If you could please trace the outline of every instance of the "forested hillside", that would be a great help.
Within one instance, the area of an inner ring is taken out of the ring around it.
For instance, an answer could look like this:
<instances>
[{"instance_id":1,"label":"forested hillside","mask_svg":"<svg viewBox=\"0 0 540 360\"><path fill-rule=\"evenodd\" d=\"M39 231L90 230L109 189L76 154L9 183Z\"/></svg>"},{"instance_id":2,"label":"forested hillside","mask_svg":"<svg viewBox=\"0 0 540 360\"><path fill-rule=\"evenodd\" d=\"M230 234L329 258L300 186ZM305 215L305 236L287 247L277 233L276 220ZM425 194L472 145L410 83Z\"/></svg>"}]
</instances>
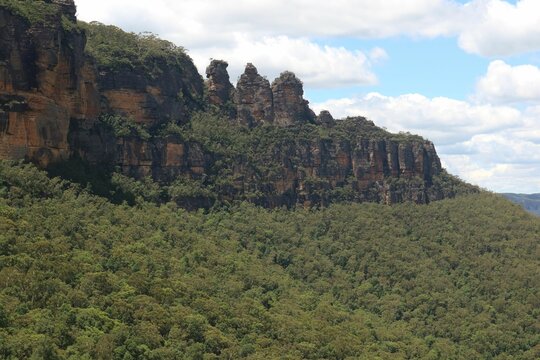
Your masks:
<instances>
[{"instance_id":1,"label":"forested hillside","mask_svg":"<svg viewBox=\"0 0 540 360\"><path fill-rule=\"evenodd\" d=\"M139 197L133 205L113 203L25 164L0 162L0 358L5 359L489 359L538 359L540 355L540 283L540 220L499 196L487 193L468 195L424 205L335 204L320 210L264 209L241 201L207 211L187 212L172 202L158 206Z\"/></svg>"}]
</instances>

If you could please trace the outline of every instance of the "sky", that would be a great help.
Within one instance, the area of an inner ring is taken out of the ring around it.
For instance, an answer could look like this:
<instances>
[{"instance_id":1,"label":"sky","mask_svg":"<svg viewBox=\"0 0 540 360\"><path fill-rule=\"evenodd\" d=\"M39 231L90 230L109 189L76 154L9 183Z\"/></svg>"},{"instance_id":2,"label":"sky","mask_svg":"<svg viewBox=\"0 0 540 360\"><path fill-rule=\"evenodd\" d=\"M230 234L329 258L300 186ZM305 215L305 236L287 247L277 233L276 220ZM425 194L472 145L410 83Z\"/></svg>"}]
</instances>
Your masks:
<instances>
[{"instance_id":1,"label":"sky","mask_svg":"<svg viewBox=\"0 0 540 360\"><path fill-rule=\"evenodd\" d=\"M336 118L361 115L394 132L409 131L433 141L444 167L450 172L467 181L496 192L540 193L540 0L324 0L76 0L79 19L112 24L136 33L149 31L186 48L202 75L211 59L222 59L228 62L232 83L236 82L246 63L251 62L271 81L285 70L293 71L304 83L305 95L314 111L329 110Z\"/></svg>"}]
</instances>

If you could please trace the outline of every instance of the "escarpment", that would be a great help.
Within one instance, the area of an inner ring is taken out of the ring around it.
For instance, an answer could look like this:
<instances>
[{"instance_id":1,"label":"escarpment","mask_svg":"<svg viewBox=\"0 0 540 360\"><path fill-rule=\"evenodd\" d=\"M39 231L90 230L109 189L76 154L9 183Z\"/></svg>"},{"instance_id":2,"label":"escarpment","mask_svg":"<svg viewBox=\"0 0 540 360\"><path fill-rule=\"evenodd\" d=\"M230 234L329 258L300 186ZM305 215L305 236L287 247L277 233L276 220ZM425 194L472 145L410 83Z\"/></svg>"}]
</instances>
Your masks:
<instances>
[{"instance_id":1,"label":"escarpment","mask_svg":"<svg viewBox=\"0 0 540 360\"><path fill-rule=\"evenodd\" d=\"M75 26L75 7L72 1L56 0L49 2L39 2L39 18L26 18L20 15L17 8L2 6L0 12L0 157L11 159L27 158L45 167L51 162L68 159L71 152L68 139L70 121L93 121L99 115L99 97L92 66L84 54L85 36ZM21 6L32 6L21 1Z\"/></svg>"},{"instance_id":2,"label":"escarpment","mask_svg":"<svg viewBox=\"0 0 540 360\"><path fill-rule=\"evenodd\" d=\"M34 162L45 168L69 160L83 161L91 166L118 171L135 178L151 177L154 181L167 184L189 179L214 192L214 199L226 201L247 200L266 206L322 205L335 201L371 201L387 203L406 201L425 203L455 194L441 185L448 180L432 143L419 137L390 134L362 117L336 120L326 110L316 116L303 96L303 84L293 73L286 71L271 83L259 73L254 65L248 64L235 87L230 81L225 60L213 60L207 68L205 82L184 49L150 34L138 35L124 32L118 28L97 23L77 23L75 4L70 0L0 3L0 159L22 159ZM26 12L16 6L35 6L38 12Z\"/></svg>"},{"instance_id":3,"label":"escarpment","mask_svg":"<svg viewBox=\"0 0 540 360\"><path fill-rule=\"evenodd\" d=\"M182 123L188 122L191 111L199 109L203 94L203 80L193 63L182 48L149 34L138 35L127 33L118 28L97 23L80 25L88 36L87 53L96 60L97 85L101 95L101 112L108 114L118 114L136 123L152 128L169 122Z\"/></svg>"}]
</instances>

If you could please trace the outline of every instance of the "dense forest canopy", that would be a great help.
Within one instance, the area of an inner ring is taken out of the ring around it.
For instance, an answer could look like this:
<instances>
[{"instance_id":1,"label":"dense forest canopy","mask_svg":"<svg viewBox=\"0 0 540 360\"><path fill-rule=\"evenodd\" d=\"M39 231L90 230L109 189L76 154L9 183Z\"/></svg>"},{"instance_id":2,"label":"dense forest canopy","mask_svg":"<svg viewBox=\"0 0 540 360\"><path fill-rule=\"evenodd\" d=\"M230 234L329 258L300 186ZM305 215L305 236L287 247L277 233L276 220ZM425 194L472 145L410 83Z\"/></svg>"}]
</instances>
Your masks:
<instances>
[{"instance_id":1,"label":"dense forest canopy","mask_svg":"<svg viewBox=\"0 0 540 360\"><path fill-rule=\"evenodd\" d=\"M210 211L187 212L173 203L158 205L141 200L133 206L112 203L62 179L50 177L30 165L1 162L0 173L0 358L11 359L366 359L536 359L540 357L539 243L540 221L503 198L486 192L422 205L335 204L323 210L267 210L244 202Z\"/></svg>"},{"instance_id":2,"label":"dense forest canopy","mask_svg":"<svg viewBox=\"0 0 540 360\"><path fill-rule=\"evenodd\" d=\"M57 11L57 7L49 2L42 0L0 0L0 6L6 8L25 19L32 24L38 23L46 25L48 18L55 14Z\"/></svg>"}]
</instances>

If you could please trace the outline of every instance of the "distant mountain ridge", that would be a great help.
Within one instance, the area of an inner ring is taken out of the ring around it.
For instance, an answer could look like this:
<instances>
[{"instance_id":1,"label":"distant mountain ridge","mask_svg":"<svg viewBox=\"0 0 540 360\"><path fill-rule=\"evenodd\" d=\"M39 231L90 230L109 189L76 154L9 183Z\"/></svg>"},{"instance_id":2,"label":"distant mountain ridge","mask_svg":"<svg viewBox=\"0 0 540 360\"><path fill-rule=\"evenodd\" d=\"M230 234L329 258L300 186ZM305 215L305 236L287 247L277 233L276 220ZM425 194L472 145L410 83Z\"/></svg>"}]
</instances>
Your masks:
<instances>
[{"instance_id":1,"label":"distant mountain ridge","mask_svg":"<svg viewBox=\"0 0 540 360\"><path fill-rule=\"evenodd\" d=\"M513 202L525 207L524 208L528 211L538 215L540 215L540 193L532 194L526 194L506 193L501 194Z\"/></svg>"}]
</instances>

